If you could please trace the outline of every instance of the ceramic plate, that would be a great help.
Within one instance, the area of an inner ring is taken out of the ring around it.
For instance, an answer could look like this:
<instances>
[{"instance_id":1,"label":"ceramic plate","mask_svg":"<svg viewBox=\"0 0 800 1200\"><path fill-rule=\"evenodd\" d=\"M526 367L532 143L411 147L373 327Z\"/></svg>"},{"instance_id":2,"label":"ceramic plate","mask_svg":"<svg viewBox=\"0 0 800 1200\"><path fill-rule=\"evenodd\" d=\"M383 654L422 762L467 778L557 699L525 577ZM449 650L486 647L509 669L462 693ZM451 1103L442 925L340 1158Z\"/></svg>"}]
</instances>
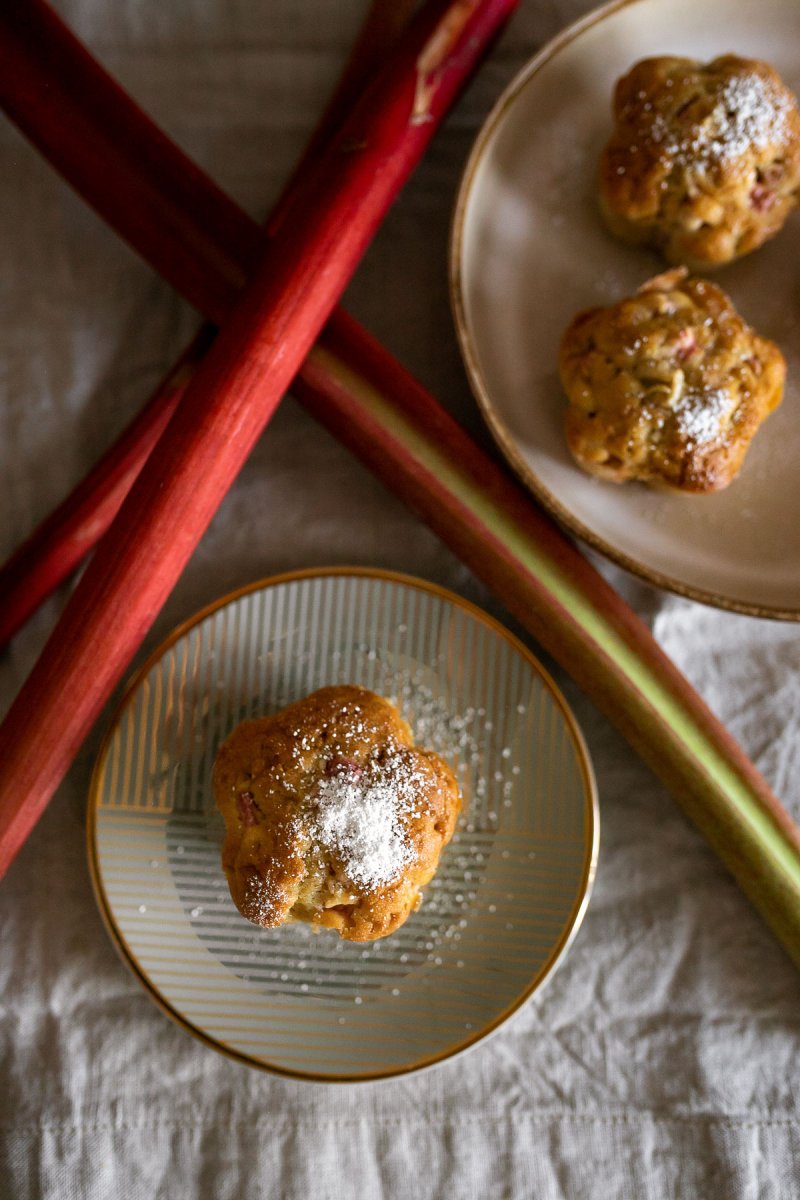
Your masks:
<instances>
[{"instance_id":1,"label":"ceramic plate","mask_svg":"<svg viewBox=\"0 0 800 1200\"><path fill-rule=\"evenodd\" d=\"M617 301L664 267L655 255L616 243L605 231L597 211L595 179L599 154L611 130L610 99L615 80L642 56L667 53L708 59L730 51L771 61L794 91L800 91L800 5L794 0L631 0L596 11L545 48L512 83L495 107L477 141L460 190L453 231L451 274L456 322L471 381L494 436L519 475L560 522L609 557L654 584L718 606L760 615L800 620L800 493L796 469L800 456L800 213L796 213L773 242L714 276L749 322L779 344L788 360L789 380L783 405L758 432L740 477L724 492L707 496L688 496L602 482L585 475L570 459L562 432L564 401L557 375L557 350L563 331L576 311Z\"/></svg>"},{"instance_id":2,"label":"ceramic plate","mask_svg":"<svg viewBox=\"0 0 800 1200\"><path fill-rule=\"evenodd\" d=\"M529 651L496 622L463 600L430 585L387 573L338 570L278 577L222 601L176 632L137 674L110 729L96 767L89 808L89 855L99 903L113 938L152 996L176 1021L209 1043L251 1064L315 1080L359 1080L415 1070L463 1050L491 1032L540 986L560 961L585 911L596 863L598 828L593 778L583 741L560 693ZM223 827L210 795L209 778L217 746L241 719L274 711L323 685L358 683L393 699L411 724L418 742L441 752L456 769L466 800L465 814L418 911L391 937L365 946L297 923L270 932L247 923L234 908L219 861Z\"/></svg>"}]
</instances>

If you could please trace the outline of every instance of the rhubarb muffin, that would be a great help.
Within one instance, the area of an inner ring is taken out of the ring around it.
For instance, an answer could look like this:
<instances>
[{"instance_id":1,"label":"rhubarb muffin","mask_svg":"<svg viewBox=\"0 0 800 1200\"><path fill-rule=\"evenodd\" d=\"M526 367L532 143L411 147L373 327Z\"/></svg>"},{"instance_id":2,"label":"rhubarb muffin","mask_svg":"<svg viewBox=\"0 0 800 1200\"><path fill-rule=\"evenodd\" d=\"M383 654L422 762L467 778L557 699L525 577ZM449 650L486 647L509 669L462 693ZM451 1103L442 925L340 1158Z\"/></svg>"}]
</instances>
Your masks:
<instances>
[{"instance_id":1,"label":"rhubarb muffin","mask_svg":"<svg viewBox=\"0 0 800 1200\"><path fill-rule=\"evenodd\" d=\"M616 84L613 103L615 129L600 159L600 204L610 230L625 241L653 246L671 262L685 264L696 270L721 265L750 252L777 233L800 198L800 111L795 97L772 67L761 61L728 54L706 64L679 56L642 59Z\"/></svg>"},{"instance_id":2,"label":"rhubarb muffin","mask_svg":"<svg viewBox=\"0 0 800 1200\"><path fill-rule=\"evenodd\" d=\"M577 463L591 474L616 483L635 480L695 493L712 492L726 487L738 474L746 452L760 424L781 402L786 370L782 354L774 343L754 332L737 313L724 291L710 282L689 277L685 268L677 268L646 283L635 296L608 307L595 309L576 315L562 339L559 372L569 403L566 415L566 440Z\"/></svg>"},{"instance_id":3,"label":"rhubarb muffin","mask_svg":"<svg viewBox=\"0 0 800 1200\"><path fill-rule=\"evenodd\" d=\"M326 687L271 716L240 723L219 749L213 769L213 794L227 826L221 861L237 908L250 921L270 929L293 919L336 930L344 940L371 941L395 931L421 903L421 890L435 874L441 851L452 836L462 802L456 779L447 764L432 750L415 748L410 728L390 701L357 686Z\"/></svg>"}]
</instances>

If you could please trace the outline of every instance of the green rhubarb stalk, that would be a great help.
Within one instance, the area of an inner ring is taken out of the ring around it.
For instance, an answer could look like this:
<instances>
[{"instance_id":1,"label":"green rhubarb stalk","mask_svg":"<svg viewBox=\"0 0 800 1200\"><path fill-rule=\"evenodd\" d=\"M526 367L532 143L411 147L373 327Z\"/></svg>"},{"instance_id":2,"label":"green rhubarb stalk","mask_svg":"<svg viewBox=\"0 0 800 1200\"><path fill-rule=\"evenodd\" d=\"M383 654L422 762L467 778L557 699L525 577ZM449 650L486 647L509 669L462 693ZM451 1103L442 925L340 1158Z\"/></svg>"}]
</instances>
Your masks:
<instances>
[{"instance_id":1,"label":"green rhubarb stalk","mask_svg":"<svg viewBox=\"0 0 800 1200\"><path fill-rule=\"evenodd\" d=\"M675 795L796 962L800 965L800 833L759 773L632 611L553 524L412 378L393 371L387 379L385 358L365 345L363 333L338 315L317 347L313 368L296 381L295 390L307 408L423 517L567 671L629 740ZM358 341L359 368L353 369L354 339Z\"/></svg>"},{"instance_id":2,"label":"green rhubarb stalk","mask_svg":"<svg viewBox=\"0 0 800 1200\"><path fill-rule=\"evenodd\" d=\"M342 313L337 313L292 385L307 407L423 518L572 676L666 783L796 961L800 964L800 842L796 827L751 763L626 604L528 497L391 357ZM218 196L212 184L167 141L49 16L49 28L15 45L0 86L25 132L45 150L69 179L76 179L86 198L146 257L214 318L229 312L230 279L250 268L259 234L254 222ZM125 153L118 169L151 204L134 212L99 182L90 164L102 157L110 163L116 153ZM66 80L54 106L40 59L46 33ZM176 214L183 210L192 245L200 247L200 261L182 257L168 233ZM54 124L67 110L81 138L50 139ZM104 104L92 106L80 102L104 90ZM14 63L25 81L24 94L13 78ZM80 82L88 73L92 80L82 98ZM46 12L37 1L24 12Z\"/></svg>"}]
</instances>

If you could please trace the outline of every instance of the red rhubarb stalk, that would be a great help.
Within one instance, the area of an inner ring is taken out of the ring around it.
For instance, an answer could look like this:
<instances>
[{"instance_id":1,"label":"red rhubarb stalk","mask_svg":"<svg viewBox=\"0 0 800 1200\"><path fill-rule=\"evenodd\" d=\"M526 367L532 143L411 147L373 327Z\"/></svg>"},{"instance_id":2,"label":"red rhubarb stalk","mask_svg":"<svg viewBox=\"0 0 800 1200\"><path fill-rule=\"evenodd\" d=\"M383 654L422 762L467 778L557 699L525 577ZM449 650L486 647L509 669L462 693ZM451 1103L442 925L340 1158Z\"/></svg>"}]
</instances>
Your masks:
<instances>
[{"instance_id":1,"label":"red rhubarb stalk","mask_svg":"<svg viewBox=\"0 0 800 1200\"><path fill-rule=\"evenodd\" d=\"M0 568L0 648L6 644L58 585L70 575L101 538L111 524L142 467L179 403L188 382L210 343L214 327L204 327L121 437L69 495Z\"/></svg>"},{"instance_id":2,"label":"red rhubarb stalk","mask_svg":"<svg viewBox=\"0 0 800 1200\"><path fill-rule=\"evenodd\" d=\"M391 202L423 152L437 124L514 5L513 0L438 0L425 6L324 157L323 185L309 190L284 221L281 237L268 246L252 283L203 362L86 571L42 655L0 729L0 873L7 868L70 765L80 745L147 632L220 503L341 294ZM424 88L424 112L418 105Z\"/></svg>"},{"instance_id":3,"label":"red rhubarb stalk","mask_svg":"<svg viewBox=\"0 0 800 1200\"><path fill-rule=\"evenodd\" d=\"M520 487L508 477L416 380L390 359L380 345L340 311L333 316L294 390L307 409L403 499L490 589L576 681L660 777L736 879L796 963L800 966L800 831L751 761L652 637L646 626Z\"/></svg>"},{"instance_id":4,"label":"red rhubarb stalk","mask_svg":"<svg viewBox=\"0 0 800 1200\"><path fill-rule=\"evenodd\" d=\"M295 201L313 179L327 145L356 103L362 92L375 75L385 57L390 54L408 24L418 0L373 0L366 14L336 88L306 146L268 220L266 231L269 236L274 236Z\"/></svg>"},{"instance_id":5,"label":"red rhubarb stalk","mask_svg":"<svg viewBox=\"0 0 800 1200\"><path fill-rule=\"evenodd\" d=\"M796 827L762 778L694 690L661 651L644 625L520 488L479 449L435 400L362 330L340 312L334 316L294 385L307 407L405 500L494 592L580 685L665 781L794 958L800 963L800 844ZM140 248L159 266L159 231L155 224ZM89 194L103 215L130 237L130 230ZM206 290L214 291L213 266ZM224 230L219 232L221 254L225 244Z\"/></svg>"},{"instance_id":6,"label":"red rhubarb stalk","mask_svg":"<svg viewBox=\"0 0 800 1200\"><path fill-rule=\"evenodd\" d=\"M251 218L236 208L159 130L93 59L43 0L33 0L24 6L12 4L0 13L0 96L10 116L98 210L119 220L119 231L148 257L148 247L158 245L158 254L149 254L155 268L178 284L188 300L206 297L205 316L218 316L233 299L231 280L243 281L255 262L265 235ZM70 495L44 520L0 568L0 649L7 643L51 593L71 574L108 528L181 397L184 387L213 337L214 326L206 326L178 360L146 405ZM270 218L268 232L272 235L303 189L309 187L323 150L407 25L417 0L373 0L333 95ZM197 247L209 286L198 289L198 265L192 253ZM183 243L168 235L183 212ZM128 204L130 192L149 201L146 210ZM131 146L148 152L137 162L131 155ZM198 214L212 224L198 231ZM102 173L92 169L99 160L106 164ZM115 192L114 181L124 181L126 186ZM157 180L143 177L157 169Z\"/></svg>"},{"instance_id":7,"label":"red rhubarb stalk","mask_svg":"<svg viewBox=\"0 0 800 1200\"><path fill-rule=\"evenodd\" d=\"M148 245L157 236L160 272L201 310L219 320L228 313L246 279L242 263L252 264L258 246L251 220L152 124L127 94L115 84L43 0L4 0L0 7L0 99L7 113L60 173L101 212L115 211L134 244Z\"/></svg>"}]
</instances>

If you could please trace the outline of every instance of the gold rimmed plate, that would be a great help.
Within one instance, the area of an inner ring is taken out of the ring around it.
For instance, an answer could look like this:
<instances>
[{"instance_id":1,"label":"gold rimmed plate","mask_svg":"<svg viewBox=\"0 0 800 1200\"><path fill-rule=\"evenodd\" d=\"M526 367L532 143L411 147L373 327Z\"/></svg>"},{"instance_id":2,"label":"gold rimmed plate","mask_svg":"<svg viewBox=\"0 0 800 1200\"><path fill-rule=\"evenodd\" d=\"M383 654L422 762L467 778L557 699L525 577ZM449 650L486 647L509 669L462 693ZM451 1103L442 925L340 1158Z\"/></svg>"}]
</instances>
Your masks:
<instances>
[{"instance_id":1,"label":"gold rimmed plate","mask_svg":"<svg viewBox=\"0 0 800 1200\"><path fill-rule=\"evenodd\" d=\"M275 577L218 602L177 631L138 672L112 723L94 771L89 808L89 855L98 902L114 942L154 999L185 1028L216 1048L255 1066L310 1080L351 1081L389 1076L431 1065L471 1046L493 1031L544 983L561 960L585 912L595 870L598 842L597 806L592 771L581 735L559 691L531 653L496 621L460 598L432 585L388 572L336 569ZM240 720L276 710L323 685L357 683L392 699L410 722L418 742L441 752L456 770L467 804L420 909L392 936L365 946L298 924L267 931L247 923L234 908L220 864L222 828L210 795L210 771L217 746Z\"/></svg>"},{"instance_id":2,"label":"gold rimmed plate","mask_svg":"<svg viewBox=\"0 0 800 1200\"><path fill-rule=\"evenodd\" d=\"M789 365L784 405L759 430L739 478L722 493L691 497L634 485L617 486L588 477L570 459L563 433L564 400L557 376L558 344L575 312L621 299L665 266L654 254L619 244L606 232L598 213L596 191L597 160L611 129L611 96L615 81L640 57L672 53L705 60L729 51L772 62L792 89L800 92L800 4L788 0L622 0L595 11L544 48L507 88L479 134L460 188L451 243L451 289L457 329L471 382L490 429L515 471L557 519L600 552L651 583L707 603L748 614L800 620L800 492L796 480L800 441L800 214L795 214L773 242L714 275L745 318L781 346Z\"/></svg>"}]
</instances>

